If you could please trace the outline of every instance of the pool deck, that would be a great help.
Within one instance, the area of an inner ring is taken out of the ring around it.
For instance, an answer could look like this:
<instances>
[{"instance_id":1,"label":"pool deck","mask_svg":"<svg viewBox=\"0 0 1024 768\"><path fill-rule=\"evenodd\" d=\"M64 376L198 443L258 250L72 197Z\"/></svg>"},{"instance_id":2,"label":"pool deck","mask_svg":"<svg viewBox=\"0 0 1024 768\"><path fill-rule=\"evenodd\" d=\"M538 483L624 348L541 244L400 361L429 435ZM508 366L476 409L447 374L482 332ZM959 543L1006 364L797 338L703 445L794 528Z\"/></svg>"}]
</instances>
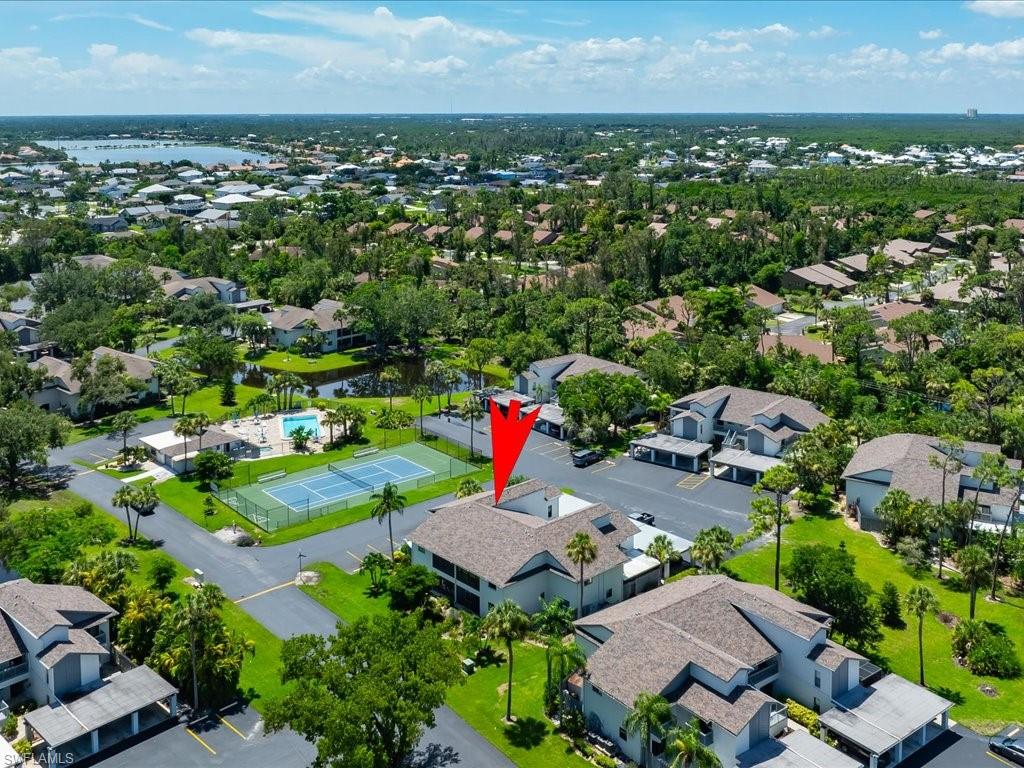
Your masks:
<instances>
[{"instance_id":1,"label":"pool deck","mask_svg":"<svg viewBox=\"0 0 1024 768\"><path fill-rule=\"evenodd\" d=\"M241 418L238 422L228 420L218 426L224 431L236 435L261 448L260 459L293 454L292 441L282 433L284 416L300 417L305 416L315 416L320 429L320 435L313 438L307 445L305 452L322 452L324 448L323 436L326 430L319 423L319 413L316 409L308 408L294 413L263 415L257 419L252 417Z\"/></svg>"}]
</instances>

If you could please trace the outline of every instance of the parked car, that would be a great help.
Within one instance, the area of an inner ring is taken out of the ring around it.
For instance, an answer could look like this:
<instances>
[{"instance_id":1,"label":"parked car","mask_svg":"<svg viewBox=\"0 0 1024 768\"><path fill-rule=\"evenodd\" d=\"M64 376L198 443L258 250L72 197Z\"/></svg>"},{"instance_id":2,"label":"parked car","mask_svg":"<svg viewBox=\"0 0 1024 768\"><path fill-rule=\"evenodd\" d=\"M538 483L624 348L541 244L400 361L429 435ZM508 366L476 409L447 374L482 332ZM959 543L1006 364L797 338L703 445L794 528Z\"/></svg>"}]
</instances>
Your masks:
<instances>
[{"instance_id":1,"label":"parked car","mask_svg":"<svg viewBox=\"0 0 1024 768\"><path fill-rule=\"evenodd\" d=\"M628 515L629 518L633 520L653 527L655 523L655 518L653 514L646 512L635 512Z\"/></svg>"},{"instance_id":2,"label":"parked car","mask_svg":"<svg viewBox=\"0 0 1024 768\"><path fill-rule=\"evenodd\" d=\"M1024 728L1018 725L1006 726L1003 731L990 739L989 746L990 751L1019 765L1024 766Z\"/></svg>"},{"instance_id":3,"label":"parked car","mask_svg":"<svg viewBox=\"0 0 1024 768\"><path fill-rule=\"evenodd\" d=\"M579 467L587 467L599 461L603 458L604 454L600 451L589 449L584 449L572 453L572 461L574 466Z\"/></svg>"}]
</instances>

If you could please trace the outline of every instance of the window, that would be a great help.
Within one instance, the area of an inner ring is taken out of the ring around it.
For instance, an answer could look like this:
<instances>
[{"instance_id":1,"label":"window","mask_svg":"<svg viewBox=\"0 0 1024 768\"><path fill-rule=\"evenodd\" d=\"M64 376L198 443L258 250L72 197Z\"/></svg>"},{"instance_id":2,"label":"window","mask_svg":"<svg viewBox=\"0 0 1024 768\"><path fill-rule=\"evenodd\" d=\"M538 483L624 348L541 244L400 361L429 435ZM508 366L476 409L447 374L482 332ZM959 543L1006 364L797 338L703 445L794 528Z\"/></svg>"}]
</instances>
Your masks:
<instances>
[{"instance_id":1,"label":"window","mask_svg":"<svg viewBox=\"0 0 1024 768\"><path fill-rule=\"evenodd\" d=\"M433 553L432 558L432 564L434 569L450 576L455 576L455 567L453 563Z\"/></svg>"},{"instance_id":2,"label":"window","mask_svg":"<svg viewBox=\"0 0 1024 768\"><path fill-rule=\"evenodd\" d=\"M603 696L603 694L599 688L595 686L592 686L593 693L599 696Z\"/></svg>"},{"instance_id":3,"label":"window","mask_svg":"<svg viewBox=\"0 0 1024 768\"><path fill-rule=\"evenodd\" d=\"M546 598L546 592L541 592L539 596L540 600L545 600Z\"/></svg>"},{"instance_id":4,"label":"window","mask_svg":"<svg viewBox=\"0 0 1024 768\"><path fill-rule=\"evenodd\" d=\"M820 705L818 697L814 697L813 702L813 708L814 712L819 713L820 713Z\"/></svg>"},{"instance_id":5,"label":"window","mask_svg":"<svg viewBox=\"0 0 1024 768\"><path fill-rule=\"evenodd\" d=\"M814 686L817 688L821 688L821 676L820 671L816 670L814 672Z\"/></svg>"},{"instance_id":6,"label":"window","mask_svg":"<svg viewBox=\"0 0 1024 768\"><path fill-rule=\"evenodd\" d=\"M609 587L606 591L606 599L611 599L613 594L613 589Z\"/></svg>"},{"instance_id":7,"label":"window","mask_svg":"<svg viewBox=\"0 0 1024 768\"><path fill-rule=\"evenodd\" d=\"M494 583L488 582L487 581L487 586L491 589L493 590L496 589L496 585Z\"/></svg>"},{"instance_id":8,"label":"window","mask_svg":"<svg viewBox=\"0 0 1024 768\"><path fill-rule=\"evenodd\" d=\"M479 590L480 580L476 575L466 570L459 566L456 566L456 571L455 576L458 581L475 590Z\"/></svg>"},{"instance_id":9,"label":"window","mask_svg":"<svg viewBox=\"0 0 1024 768\"><path fill-rule=\"evenodd\" d=\"M619 739L623 741L627 741L628 739L626 729L622 726L620 726L618 731L619 735Z\"/></svg>"},{"instance_id":10,"label":"window","mask_svg":"<svg viewBox=\"0 0 1024 768\"><path fill-rule=\"evenodd\" d=\"M553 506L549 504L547 508L547 518L551 518L553 514Z\"/></svg>"}]
</instances>

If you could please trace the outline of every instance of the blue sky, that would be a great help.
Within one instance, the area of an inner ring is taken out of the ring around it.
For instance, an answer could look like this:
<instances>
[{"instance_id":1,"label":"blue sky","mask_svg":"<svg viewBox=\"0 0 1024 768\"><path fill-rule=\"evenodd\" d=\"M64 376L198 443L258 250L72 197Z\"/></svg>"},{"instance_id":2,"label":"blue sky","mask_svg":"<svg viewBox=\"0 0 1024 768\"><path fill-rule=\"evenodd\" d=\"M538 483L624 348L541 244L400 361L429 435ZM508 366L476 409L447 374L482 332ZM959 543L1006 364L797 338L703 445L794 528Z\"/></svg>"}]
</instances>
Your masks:
<instances>
[{"instance_id":1,"label":"blue sky","mask_svg":"<svg viewBox=\"0 0 1024 768\"><path fill-rule=\"evenodd\" d=\"M958 112L972 105L984 112L1024 112L1024 0L978 0L966 2L770 2L660 3L576 2L519 3L468 0L436 3L128 2L0 2L0 114L76 114L326 112L741 112L842 111Z\"/></svg>"}]
</instances>

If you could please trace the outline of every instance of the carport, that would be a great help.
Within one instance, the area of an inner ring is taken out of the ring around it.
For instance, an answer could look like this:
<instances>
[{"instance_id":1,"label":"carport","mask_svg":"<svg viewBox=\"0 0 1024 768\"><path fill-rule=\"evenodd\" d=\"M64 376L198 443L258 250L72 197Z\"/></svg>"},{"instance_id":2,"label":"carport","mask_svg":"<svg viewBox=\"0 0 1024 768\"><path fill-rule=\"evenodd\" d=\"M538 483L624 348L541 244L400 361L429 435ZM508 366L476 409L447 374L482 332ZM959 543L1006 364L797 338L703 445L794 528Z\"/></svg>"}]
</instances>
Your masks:
<instances>
[{"instance_id":1,"label":"carport","mask_svg":"<svg viewBox=\"0 0 1024 768\"><path fill-rule=\"evenodd\" d=\"M103 686L69 703L56 702L28 713L25 718L35 748L40 748L46 752L46 761L53 766L59 761L56 752L71 753L77 758L89 756L152 727L177 713L177 689L148 667L141 666L109 678Z\"/></svg>"},{"instance_id":2,"label":"carport","mask_svg":"<svg viewBox=\"0 0 1024 768\"><path fill-rule=\"evenodd\" d=\"M825 730L851 751L862 754L871 768L884 768L897 764L949 728L948 711L953 706L951 702L894 674L889 674L870 686L857 686L833 701L833 708L820 715L819 722Z\"/></svg>"},{"instance_id":3,"label":"carport","mask_svg":"<svg viewBox=\"0 0 1024 768\"><path fill-rule=\"evenodd\" d=\"M537 431L560 440L567 439L564 430L564 423L565 419L563 410L558 404L546 403L539 406L539 413L533 428ZM536 406L524 409L524 413L529 413L536 410Z\"/></svg>"},{"instance_id":4,"label":"carport","mask_svg":"<svg viewBox=\"0 0 1024 768\"><path fill-rule=\"evenodd\" d=\"M705 456L709 455L713 447L711 444L677 437L657 432L653 432L631 441L629 445L630 458L663 466L695 472L701 472L701 463Z\"/></svg>"},{"instance_id":5,"label":"carport","mask_svg":"<svg viewBox=\"0 0 1024 768\"><path fill-rule=\"evenodd\" d=\"M715 476L715 471L717 464L726 467L730 479L735 482L747 482L754 483L759 482L763 474L769 469L783 462L777 457L766 456L735 448L726 448L710 458L712 476Z\"/></svg>"}]
</instances>

